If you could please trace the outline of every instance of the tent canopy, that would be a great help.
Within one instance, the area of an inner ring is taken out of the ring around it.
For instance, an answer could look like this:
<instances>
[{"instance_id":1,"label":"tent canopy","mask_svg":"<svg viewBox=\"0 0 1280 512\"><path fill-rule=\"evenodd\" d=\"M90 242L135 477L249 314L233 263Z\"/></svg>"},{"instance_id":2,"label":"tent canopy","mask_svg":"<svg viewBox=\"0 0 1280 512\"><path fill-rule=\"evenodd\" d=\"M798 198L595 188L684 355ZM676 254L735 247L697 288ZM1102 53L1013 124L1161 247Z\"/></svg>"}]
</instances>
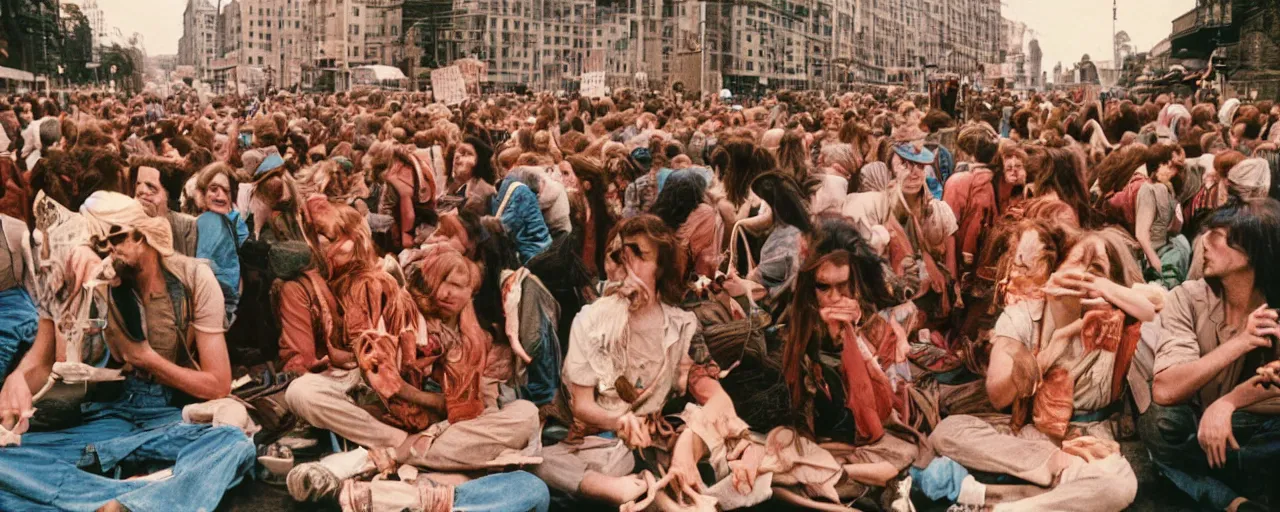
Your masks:
<instances>
[{"instance_id":1,"label":"tent canopy","mask_svg":"<svg viewBox=\"0 0 1280 512\"><path fill-rule=\"evenodd\" d=\"M366 79L371 78L378 81L391 80L401 80L406 78L403 72L398 68L392 66L380 65L366 65L353 68L358 74L363 75Z\"/></svg>"}]
</instances>

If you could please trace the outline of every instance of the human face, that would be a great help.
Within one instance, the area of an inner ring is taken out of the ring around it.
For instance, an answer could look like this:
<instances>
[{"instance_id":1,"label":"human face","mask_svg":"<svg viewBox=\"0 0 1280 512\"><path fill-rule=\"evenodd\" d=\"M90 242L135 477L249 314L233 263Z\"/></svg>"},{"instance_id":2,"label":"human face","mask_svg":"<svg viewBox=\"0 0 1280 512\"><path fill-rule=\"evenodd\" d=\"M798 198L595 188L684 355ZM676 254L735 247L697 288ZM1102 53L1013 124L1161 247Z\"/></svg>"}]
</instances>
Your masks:
<instances>
[{"instance_id":1,"label":"human face","mask_svg":"<svg viewBox=\"0 0 1280 512\"><path fill-rule=\"evenodd\" d=\"M451 317L458 316L470 300L473 290L470 273L460 269L449 273L440 284L434 294L434 301L438 311Z\"/></svg>"},{"instance_id":2,"label":"human face","mask_svg":"<svg viewBox=\"0 0 1280 512\"><path fill-rule=\"evenodd\" d=\"M1155 176L1156 180L1163 183L1167 183L1171 181L1173 177L1177 175L1178 171L1175 161L1170 161L1170 162L1163 164L1158 168Z\"/></svg>"},{"instance_id":3,"label":"human face","mask_svg":"<svg viewBox=\"0 0 1280 512\"><path fill-rule=\"evenodd\" d=\"M1026 172L1025 165L1020 157L1013 156L1011 157L1006 157L1003 164L1003 171L1005 182L1015 185L1023 185L1026 181Z\"/></svg>"},{"instance_id":4,"label":"human face","mask_svg":"<svg viewBox=\"0 0 1280 512\"><path fill-rule=\"evenodd\" d=\"M1107 256L1105 243L1101 239L1095 238L1088 238L1072 246L1059 270L1076 270L1094 275L1094 276L1106 279L1110 279L1111 266Z\"/></svg>"},{"instance_id":5,"label":"human face","mask_svg":"<svg viewBox=\"0 0 1280 512\"><path fill-rule=\"evenodd\" d=\"M894 173L902 183L902 190L905 194L912 195L919 193L923 188L925 181L925 165L907 161L894 155L893 159Z\"/></svg>"},{"instance_id":6,"label":"human face","mask_svg":"<svg viewBox=\"0 0 1280 512\"><path fill-rule=\"evenodd\" d=\"M1227 240L1228 232L1226 228L1220 227L1209 230L1204 236L1205 240L1204 263L1204 276L1219 278L1238 272L1250 270L1250 263L1247 255L1230 245Z\"/></svg>"},{"instance_id":7,"label":"human face","mask_svg":"<svg viewBox=\"0 0 1280 512\"><path fill-rule=\"evenodd\" d=\"M231 209L230 188L229 180L225 174L219 174L210 182L205 192L205 204L208 210L225 215L230 213Z\"/></svg>"},{"instance_id":8,"label":"human face","mask_svg":"<svg viewBox=\"0 0 1280 512\"><path fill-rule=\"evenodd\" d=\"M648 236L638 235L624 238L618 251L611 255L615 262L620 262L626 273L624 280L624 295L628 295L635 299L640 298L639 303L634 305L642 305L657 298L652 295L656 293L659 261L657 245ZM647 296L634 294L643 291ZM643 286L644 290L638 288Z\"/></svg>"},{"instance_id":9,"label":"human face","mask_svg":"<svg viewBox=\"0 0 1280 512\"><path fill-rule=\"evenodd\" d=\"M1047 280L1049 273L1049 255L1047 248L1038 231L1034 230L1027 230L1021 234L1014 249L1010 269L1010 276L1011 285L1018 289L1027 289L1043 285Z\"/></svg>"},{"instance_id":10,"label":"human face","mask_svg":"<svg viewBox=\"0 0 1280 512\"><path fill-rule=\"evenodd\" d=\"M453 172L455 181L460 182L470 181L472 178L472 171L476 165L477 157L476 151L472 145L464 143L458 146L455 152L453 164L454 166Z\"/></svg>"},{"instance_id":11,"label":"human face","mask_svg":"<svg viewBox=\"0 0 1280 512\"><path fill-rule=\"evenodd\" d=\"M116 267L136 268L141 259L144 248L143 237L135 230L119 226L113 226L110 230L108 235L94 240L95 244L100 251L104 251L111 255Z\"/></svg>"},{"instance_id":12,"label":"human face","mask_svg":"<svg viewBox=\"0 0 1280 512\"><path fill-rule=\"evenodd\" d=\"M815 274L815 291L820 309L838 304L843 299L853 298L850 285L850 278L851 272L848 264L827 262L823 262L818 268Z\"/></svg>"},{"instance_id":13,"label":"human face","mask_svg":"<svg viewBox=\"0 0 1280 512\"><path fill-rule=\"evenodd\" d=\"M165 215L168 211L168 196L167 192L160 183L160 172L154 167L140 167L138 171L135 186L135 197L139 202L148 216L157 217Z\"/></svg>"}]
</instances>

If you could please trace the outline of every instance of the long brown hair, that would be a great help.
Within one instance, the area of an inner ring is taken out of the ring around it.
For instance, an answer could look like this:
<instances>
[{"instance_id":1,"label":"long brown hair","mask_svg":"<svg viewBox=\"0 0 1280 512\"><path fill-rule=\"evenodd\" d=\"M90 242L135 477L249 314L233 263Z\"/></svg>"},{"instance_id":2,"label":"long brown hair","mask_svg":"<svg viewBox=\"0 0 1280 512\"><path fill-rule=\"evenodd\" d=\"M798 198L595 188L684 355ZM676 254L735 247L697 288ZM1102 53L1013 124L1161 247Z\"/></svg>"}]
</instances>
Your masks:
<instances>
[{"instance_id":1,"label":"long brown hair","mask_svg":"<svg viewBox=\"0 0 1280 512\"><path fill-rule=\"evenodd\" d=\"M656 278L656 297L663 303L669 305L678 305L683 301L687 286L684 279L688 262L686 252L680 249L680 244L674 231L655 215L643 214L623 221L616 226L613 235L609 239L644 236L650 239L657 248L658 257L657 266L659 272Z\"/></svg>"},{"instance_id":2,"label":"long brown hair","mask_svg":"<svg viewBox=\"0 0 1280 512\"><path fill-rule=\"evenodd\" d=\"M848 265L850 272L848 284L850 295L857 299L863 311L863 318L868 318L882 308L893 305L894 301L885 278L882 260L861 236L849 219L833 212L817 216L816 231L808 240L809 248L795 280L794 299L789 311L788 331L783 350L782 366L784 379L789 390L793 411L803 411L809 398L803 380L803 359L807 354L814 363L818 360L823 328L816 290L816 273L823 264Z\"/></svg>"},{"instance_id":3,"label":"long brown hair","mask_svg":"<svg viewBox=\"0 0 1280 512\"><path fill-rule=\"evenodd\" d=\"M775 159L767 150L744 138L735 138L716 148L711 155L711 165L720 175L725 187L726 196L734 206L742 205L747 199L751 182L760 174L773 169L776 165Z\"/></svg>"}]
</instances>

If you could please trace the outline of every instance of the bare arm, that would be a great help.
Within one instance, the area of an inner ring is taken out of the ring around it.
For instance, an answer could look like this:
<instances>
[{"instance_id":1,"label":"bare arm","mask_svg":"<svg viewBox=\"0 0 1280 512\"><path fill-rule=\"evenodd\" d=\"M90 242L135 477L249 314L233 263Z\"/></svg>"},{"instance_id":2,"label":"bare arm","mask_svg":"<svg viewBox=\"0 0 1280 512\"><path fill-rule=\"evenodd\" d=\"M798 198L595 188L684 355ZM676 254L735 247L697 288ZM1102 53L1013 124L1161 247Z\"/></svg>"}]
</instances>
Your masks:
<instances>
[{"instance_id":1,"label":"bare arm","mask_svg":"<svg viewBox=\"0 0 1280 512\"><path fill-rule=\"evenodd\" d=\"M574 418L588 425L611 432L617 428L619 419L626 414L607 411L596 402L595 391L593 387L585 386L569 383L568 385L572 399L571 406Z\"/></svg>"},{"instance_id":2,"label":"bare arm","mask_svg":"<svg viewBox=\"0 0 1280 512\"><path fill-rule=\"evenodd\" d=\"M122 354L126 363L149 372L162 384L174 388L200 400L212 400L225 397L231 392L231 373L224 335L220 333L209 333L196 331L196 346L201 368L199 370L182 367L162 357L144 342L134 349L126 351Z\"/></svg>"},{"instance_id":3,"label":"bare arm","mask_svg":"<svg viewBox=\"0 0 1280 512\"><path fill-rule=\"evenodd\" d=\"M1154 376L1152 393L1154 402L1163 406L1178 405L1188 400L1222 370L1251 350L1253 346L1243 335L1239 335L1196 360L1169 367Z\"/></svg>"},{"instance_id":4,"label":"bare arm","mask_svg":"<svg viewBox=\"0 0 1280 512\"><path fill-rule=\"evenodd\" d=\"M399 391L396 392L394 396L409 402L428 409L433 412L442 415L446 415L446 401L443 394L418 390L408 385L401 385Z\"/></svg>"},{"instance_id":5,"label":"bare arm","mask_svg":"<svg viewBox=\"0 0 1280 512\"><path fill-rule=\"evenodd\" d=\"M1218 399L1224 401L1232 405L1233 409L1242 409L1272 398L1280 397L1280 387L1276 387L1266 388L1260 385L1263 381L1262 377L1255 376L1233 388L1229 393Z\"/></svg>"},{"instance_id":6,"label":"bare arm","mask_svg":"<svg viewBox=\"0 0 1280 512\"><path fill-rule=\"evenodd\" d=\"M1015 372L1015 360L1025 357L1032 357L1029 350L1020 342L1012 338L1002 337L994 338L986 380L986 389L991 403L998 411L1008 408L1019 395L1018 385L1014 376Z\"/></svg>"},{"instance_id":7,"label":"bare arm","mask_svg":"<svg viewBox=\"0 0 1280 512\"><path fill-rule=\"evenodd\" d=\"M1135 225L1135 236L1150 266L1156 270L1161 270L1161 262L1151 242L1151 230L1155 216L1155 206L1151 198L1140 192L1137 199Z\"/></svg>"}]
</instances>

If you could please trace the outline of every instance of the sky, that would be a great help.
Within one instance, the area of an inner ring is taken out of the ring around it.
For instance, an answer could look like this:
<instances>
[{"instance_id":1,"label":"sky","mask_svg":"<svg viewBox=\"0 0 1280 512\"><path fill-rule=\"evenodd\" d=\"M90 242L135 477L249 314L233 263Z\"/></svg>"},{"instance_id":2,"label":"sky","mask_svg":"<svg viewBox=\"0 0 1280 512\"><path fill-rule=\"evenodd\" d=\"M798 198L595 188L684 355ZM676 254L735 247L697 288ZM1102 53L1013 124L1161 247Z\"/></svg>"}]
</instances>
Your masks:
<instances>
[{"instance_id":1,"label":"sky","mask_svg":"<svg viewBox=\"0 0 1280 512\"><path fill-rule=\"evenodd\" d=\"M1112 0L1003 0L1003 15L1007 18L1026 23L1029 29L1035 31L1043 53L1042 69L1051 73L1056 63L1061 62L1067 70L1086 53L1095 61L1112 61ZM1144 52L1169 35L1172 29L1172 20L1190 10L1196 4L1195 0L1115 0L1118 10L1115 30L1128 32L1137 51Z\"/></svg>"},{"instance_id":2,"label":"sky","mask_svg":"<svg viewBox=\"0 0 1280 512\"><path fill-rule=\"evenodd\" d=\"M1035 31L1044 54L1043 69L1050 71L1059 60L1068 68L1086 52L1095 60L1111 60L1111 0L1003 0L1004 17L1027 23L1030 29ZM182 16L187 0L97 0L104 12L108 26L118 26L126 37L135 31L144 35L146 49L149 55L176 54L178 41L182 33ZM1127 31L1138 51L1146 51L1170 33L1172 20L1193 7L1196 0L1116 0L1118 4L1118 21L1115 29Z\"/></svg>"},{"instance_id":3,"label":"sky","mask_svg":"<svg viewBox=\"0 0 1280 512\"><path fill-rule=\"evenodd\" d=\"M112 27L118 27L126 38L136 31L143 36L143 43L148 55L176 54L183 27L183 13L187 4L187 0L96 0L103 12L108 31ZM215 6L218 0L211 0ZM81 3L76 0L70 3Z\"/></svg>"}]
</instances>

